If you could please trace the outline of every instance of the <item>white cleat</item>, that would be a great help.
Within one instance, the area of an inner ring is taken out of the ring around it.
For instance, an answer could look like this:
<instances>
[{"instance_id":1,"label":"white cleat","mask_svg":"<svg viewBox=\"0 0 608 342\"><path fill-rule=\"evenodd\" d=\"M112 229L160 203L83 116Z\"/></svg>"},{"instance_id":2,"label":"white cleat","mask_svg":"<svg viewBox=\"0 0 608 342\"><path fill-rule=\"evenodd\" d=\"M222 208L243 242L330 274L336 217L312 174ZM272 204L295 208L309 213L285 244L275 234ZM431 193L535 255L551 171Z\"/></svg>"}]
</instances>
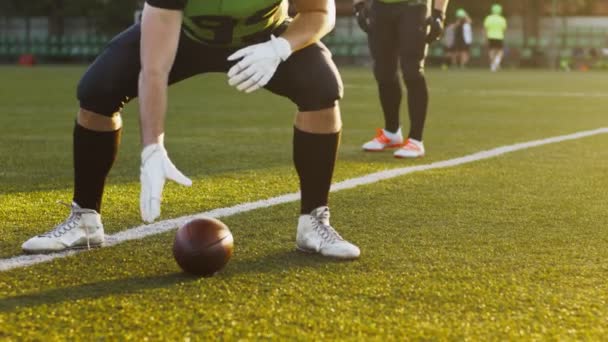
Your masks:
<instances>
[{"instance_id":1,"label":"white cleat","mask_svg":"<svg viewBox=\"0 0 608 342\"><path fill-rule=\"evenodd\" d=\"M63 222L58 225L52 230L48 232L30 239L23 244L22 248L25 253L34 254L49 253L58 252L70 249L79 249L97 247L102 246L105 237L104 231L100 216L95 210L80 208L76 203L72 203L70 216Z\"/></svg>"},{"instance_id":2,"label":"white cleat","mask_svg":"<svg viewBox=\"0 0 608 342\"><path fill-rule=\"evenodd\" d=\"M385 149L401 147L404 140L402 135L401 128L395 133L391 133L383 129L376 129L377 134L372 140L364 144L362 147L363 150L371 152L376 152L385 150Z\"/></svg>"},{"instance_id":3,"label":"white cleat","mask_svg":"<svg viewBox=\"0 0 608 342\"><path fill-rule=\"evenodd\" d=\"M409 138L405 144L401 148L394 152L394 158L419 158L425 156L425 150L424 146L422 142Z\"/></svg>"},{"instance_id":4,"label":"white cleat","mask_svg":"<svg viewBox=\"0 0 608 342\"><path fill-rule=\"evenodd\" d=\"M306 252L319 253L324 256L347 260L350 259L357 259L360 255L360 251L358 247L347 241L342 238L329 223L329 219L330 215L328 207L324 206L312 211L310 215L301 215L298 222L296 244L298 250Z\"/></svg>"}]
</instances>

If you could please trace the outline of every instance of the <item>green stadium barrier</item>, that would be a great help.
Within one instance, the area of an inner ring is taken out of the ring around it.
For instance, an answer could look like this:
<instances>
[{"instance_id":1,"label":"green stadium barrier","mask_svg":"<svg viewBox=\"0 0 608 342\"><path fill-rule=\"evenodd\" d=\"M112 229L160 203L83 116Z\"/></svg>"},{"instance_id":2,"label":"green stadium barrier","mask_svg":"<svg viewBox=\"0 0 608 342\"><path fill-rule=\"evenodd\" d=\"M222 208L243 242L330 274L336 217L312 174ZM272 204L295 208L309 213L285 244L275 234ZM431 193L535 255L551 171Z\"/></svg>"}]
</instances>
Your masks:
<instances>
[{"instance_id":1,"label":"green stadium barrier","mask_svg":"<svg viewBox=\"0 0 608 342\"><path fill-rule=\"evenodd\" d=\"M445 53L444 48L442 45L438 44L434 44L434 45L430 47L430 56L436 58L443 57L444 53Z\"/></svg>"},{"instance_id":2,"label":"green stadium barrier","mask_svg":"<svg viewBox=\"0 0 608 342\"><path fill-rule=\"evenodd\" d=\"M349 52L350 56L353 57L360 57L367 56L368 54L368 50L367 45L357 44L359 45L353 45Z\"/></svg>"},{"instance_id":3,"label":"green stadium barrier","mask_svg":"<svg viewBox=\"0 0 608 342\"><path fill-rule=\"evenodd\" d=\"M521 58L524 59L528 59L532 58L534 54L534 50L531 48L523 48L521 51Z\"/></svg>"},{"instance_id":4,"label":"green stadium barrier","mask_svg":"<svg viewBox=\"0 0 608 342\"><path fill-rule=\"evenodd\" d=\"M592 41L591 46L595 48L603 48L607 46L606 42L606 38L602 37L596 37L592 39Z\"/></svg>"},{"instance_id":5,"label":"green stadium barrier","mask_svg":"<svg viewBox=\"0 0 608 342\"><path fill-rule=\"evenodd\" d=\"M568 35L570 36L566 36L565 45L565 46L569 48L573 48L577 46L578 42L576 36Z\"/></svg>"},{"instance_id":6,"label":"green stadium barrier","mask_svg":"<svg viewBox=\"0 0 608 342\"><path fill-rule=\"evenodd\" d=\"M561 51L560 49L559 56L561 58L571 58L573 56L572 49L562 49Z\"/></svg>"},{"instance_id":7,"label":"green stadium barrier","mask_svg":"<svg viewBox=\"0 0 608 342\"><path fill-rule=\"evenodd\" d=\"M580 37L577 41L577 46L580 47L591 47L591 39L587 37Z\"/></svg>"},{"instance_id":8,"label":"green stadium barrier","mask_svg":"<svg viewBox=\"0 0 608 342\"><path fill-rule=\"evenodd\" d=\"M544 49L548 48L551 44L551 40L549 38L545 37L540 37L538 46Z\"/></svg>"},{"instance_id":9,"label":"green stadium barrier","mask_svg":"<svg viewBox=\"0 0 608 342\"><path fill-rule=\"evenodd\" d=\"M482 55L482 46L480 45L473 45L470 50L471 56L471 57L476 58L480 58Z\"/></svg>"},{"instance_id":10,"label":"green stadium barrier","mask_svg":"<svg viewBox=\"0 0 608 342\"><path fill-rule=\"evenodd\" d=\"M342 45L337 45L334 47L334 51L333 54L338 57L345 57L349 56L350 52L350 48L349 45L345 44L340 44Z\"/></svg>"}]
</instances>

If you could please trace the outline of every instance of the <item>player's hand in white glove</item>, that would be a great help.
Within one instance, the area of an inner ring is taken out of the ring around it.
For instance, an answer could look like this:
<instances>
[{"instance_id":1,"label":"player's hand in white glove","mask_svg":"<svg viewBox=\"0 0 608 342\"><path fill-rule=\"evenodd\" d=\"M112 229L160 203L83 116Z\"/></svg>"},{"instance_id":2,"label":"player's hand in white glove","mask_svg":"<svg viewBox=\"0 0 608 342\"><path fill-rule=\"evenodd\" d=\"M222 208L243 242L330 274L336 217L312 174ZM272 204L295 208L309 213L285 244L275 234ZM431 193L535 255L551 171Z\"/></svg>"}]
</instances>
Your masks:
<instances>
[{"instance_id":1,"label":"player's hand in white glove","mask_svg":"<svg viewBox=\"0 0 608 342\"><path fill-rule=\"evenodd\" d=\"M249 46L241 49L228 57L229 61L241 60L228 71L229 84L236 87L239 91L243 91L250 93L263 87L269 82L281 62L287 60L292 53L291 45L286 39L279 37L271 36L270 40L266 42Z\"/></svg>"},{"instance_id":2,"label":"player's hand in white glove","mask_svg":"<svg viewBox=\"0 0 608 342\"><path fill-rule=\"evenodd\" d=\"M140 178L141 184L140 207L142 219L146 222L150 223L160 216L160 207L163 189L166 179L172 180L182 185L188 186L192 186L192 181L181 173L171 161L169 158L166 150L162 144L151 144L144 148L141 155L141 171Z\"/></svg>"}]
</instances>

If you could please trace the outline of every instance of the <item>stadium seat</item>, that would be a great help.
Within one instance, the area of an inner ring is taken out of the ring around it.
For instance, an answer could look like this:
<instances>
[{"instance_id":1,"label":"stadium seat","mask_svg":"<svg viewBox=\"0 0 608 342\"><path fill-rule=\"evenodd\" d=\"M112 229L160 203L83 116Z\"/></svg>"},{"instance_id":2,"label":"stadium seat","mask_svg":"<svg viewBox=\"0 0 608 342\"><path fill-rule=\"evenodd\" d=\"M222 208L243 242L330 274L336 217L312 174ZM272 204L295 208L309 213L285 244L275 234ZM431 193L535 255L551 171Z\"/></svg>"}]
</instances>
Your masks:
<instances>
[{"instance_id":1,"label":"stadium seat","mask_svg":"<svg viewBox=\"0 0 608 342\"><path fill-rule=\"evenodd\" d=\"M31 53L38 57L45 57L48 53L48 51L45 38L37 37L35 37L31 39L30 44L30 49L29 49Z\"/></svg>"},{"instance_id":2,"label":"stadium seat","mask_svg":"<svg viewBox=\"0 0 608 342\"><path fill-rule=\"evenodd\" d=\"M9 42L8 55L12 57L16 57L27 52L27 43L24 38L18 37L9 37Z\"/></svg>"},{"instance_id":3,"label":"stadium seat","mask_svg":"<svg viewBox=\"0 0 608 342\"><path fill-rule=\"evenodd\" d=\"M84 38L76 36L72 36L70 40L70 56L76 58L82 58L84 55L84 48L86 44L86 42Z\"/></svg>"}]
</instances>

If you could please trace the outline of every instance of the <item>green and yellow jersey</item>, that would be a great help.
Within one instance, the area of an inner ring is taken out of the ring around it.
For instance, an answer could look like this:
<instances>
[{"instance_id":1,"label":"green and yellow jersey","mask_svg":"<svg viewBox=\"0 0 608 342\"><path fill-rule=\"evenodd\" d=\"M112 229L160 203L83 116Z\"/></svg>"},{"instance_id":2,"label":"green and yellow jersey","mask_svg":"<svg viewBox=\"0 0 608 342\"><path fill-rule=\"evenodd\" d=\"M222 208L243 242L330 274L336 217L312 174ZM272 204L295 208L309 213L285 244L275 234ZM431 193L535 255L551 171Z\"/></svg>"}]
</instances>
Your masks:
<instances>
[{"instance_id":1,"label":"green and yellow jersey","mask_svg":"<svg viewBox=\"0 0 608 342\"><path fill-rule=\"evenodd\" d=\"M169 9L183 10L184 15L183 26L184 33L192 39L204 44L216 46L229 46L236 47L251 44L269 36L271 32L281 25L288 17L288 0L147 0L146 2L151 6Z\"/></svg>"}]
</instances>

